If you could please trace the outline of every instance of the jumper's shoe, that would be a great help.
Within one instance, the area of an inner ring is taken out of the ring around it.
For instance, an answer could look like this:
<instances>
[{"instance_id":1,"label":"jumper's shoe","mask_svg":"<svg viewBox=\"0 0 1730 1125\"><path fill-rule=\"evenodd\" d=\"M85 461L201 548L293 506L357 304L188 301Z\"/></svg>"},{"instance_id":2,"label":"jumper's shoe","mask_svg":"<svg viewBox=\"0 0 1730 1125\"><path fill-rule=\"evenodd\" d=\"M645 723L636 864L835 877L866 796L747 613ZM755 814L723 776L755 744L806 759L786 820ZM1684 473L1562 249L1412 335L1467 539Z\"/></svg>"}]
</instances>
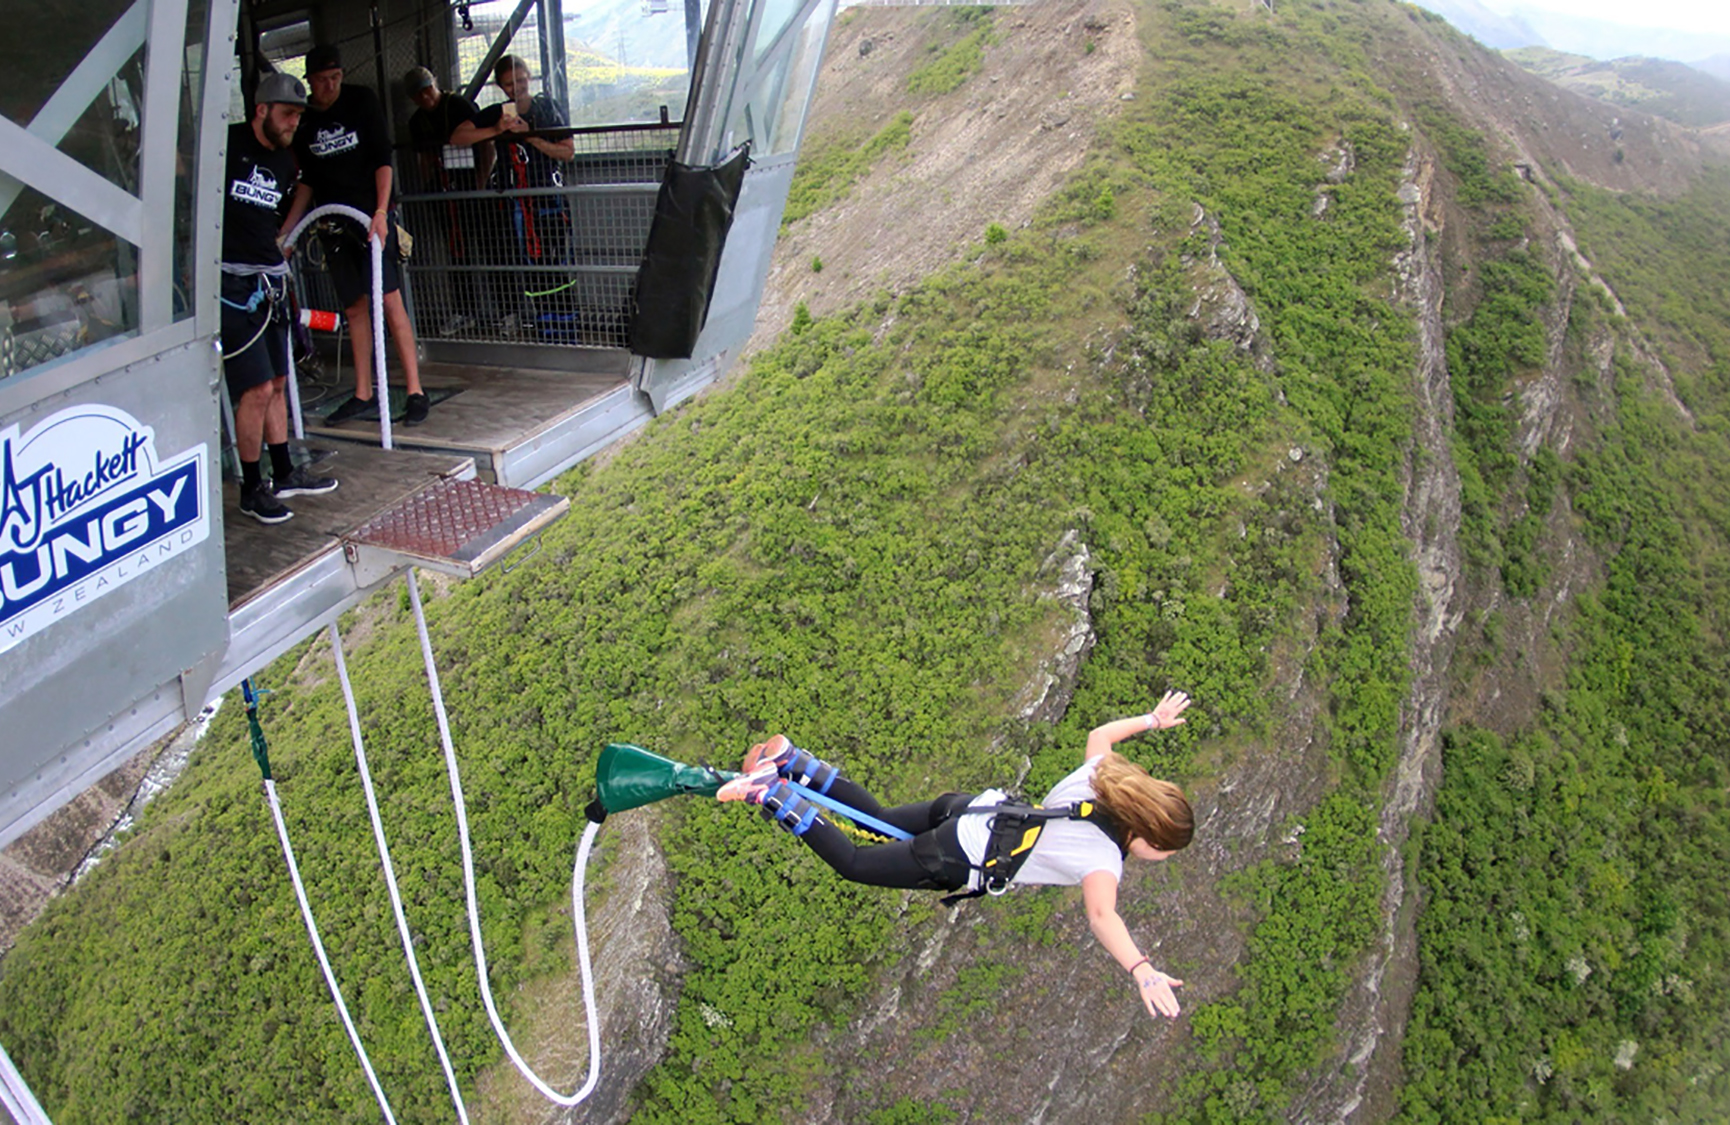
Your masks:
<instances>
[{"instance_id":1,"label":"jumper's shoe","mask_svg":"<svg viewBox=\"0 0 1730 1125\"><path fill-rule=\"evenodd\" d=\"M781 780L772 764L765 764L723 784L716 792L716 799L723 802L736 801L746 801L752 804L762 805L766 791Z\"/></svg>"},{"instance_id":2,"label":"jumper's shoe","mask_svg":"<svg viewBox=\"0 0 1730 1125\"><path fill-rule=\"evenodd\" d=\"M316 475L304 466L297 465L286 477L278 481L273 481L271 491L278 497L290 497L304 495L318 495L336 491L339 482L335 479Z\"/></svg>"},{"instance_id":3,"label":"jumper's shoe","mask_svg":"<svg viewBox=\"0 0 1730 1125\"><path fill-rule=\"evenodd\" d=\"M404 421L406 425L413 426L421 424L426 420L430 406L429 396L424 393L407 394Z\"/></svg>"},{"instance_id":4,"label":"jumper's shoe","mask_svg":"<svg viewBox=\"0 0 1730 1125\"><path fill-rule=\"evenodd\" d=\"M767 741L754 745L744 758L742 768L745 773L752 773L761 765L772 763L778 770L788 762L797 749L784 734L776 734Z\"/></svg>"},{"instance_id":5,"label":"jumper's shoe","mask_svg":"<svg viewBox=\"0 0 1730 1125\"><path fill-rule=\"evenodd\" d=\"M802 837L817 819L820 811L815 804L809 801L788 781L778 776L771 765L765 764L756 771L729 781L718 790L716 796L719 801L743 801L758 806L762 817L779 825L796 837Z\"/></svg>"},{"instance_id":6,"label":"jumper's shoe","mask_svg":"<svg viewBox=\"0 0 1730 1125\"><path fill-rule=\"evenodd\" d=\"M279 524L292 518L293 513L277 499L269 484L262 482L256 486L242 487L239 504L240 511L264 524Z\"/></svg>"},{"instance_id":7,"label":"jumper's shoe","mask_svg":"<svg viewBox=\"0 0 1730 1125\"><path fill-rule=\"evenodd\" d=\"M749 774L764 765L773 764L780 776L823 794L828 793L839 773L838 768L818 758L809 752L793 745L785 735L777 734L767 741L754 746L745 758L744 769Z\"/></svg>"},{"instance_id":8,"label":"jumper's shoe","mask_svg":"<svg viewBox=\"0 0 1730 1125\"><path fill-rule=\"evenodd\" d=\"M325 416L325 423L334 424L352 419L372 408L374 404L373 399L362 399L353 395Z\"/></svg>"}]
</instances>

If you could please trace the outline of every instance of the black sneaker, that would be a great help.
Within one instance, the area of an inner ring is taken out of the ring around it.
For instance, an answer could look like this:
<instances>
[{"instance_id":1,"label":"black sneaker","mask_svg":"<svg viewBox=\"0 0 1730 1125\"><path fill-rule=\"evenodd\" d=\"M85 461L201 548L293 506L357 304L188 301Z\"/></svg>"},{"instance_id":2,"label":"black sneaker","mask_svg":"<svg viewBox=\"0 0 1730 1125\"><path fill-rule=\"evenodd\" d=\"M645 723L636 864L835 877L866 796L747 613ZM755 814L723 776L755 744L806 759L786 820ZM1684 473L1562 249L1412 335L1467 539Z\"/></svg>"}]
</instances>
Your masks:
<instances>
[{"instance_id":1,"label":"black sneaker","mask_svg":"<svg viewBox=\"0 0 1730 1125\"><path fill-rule=\"evenodd\" d=\"M423 423L427 418L430 406L429 397L424 393L408 394L406 401L406 410L404 418L405 425L414 426Z\"/></svg>"},{"instance_id":2,"label":"black sneaker","mask_svg":"<svg viewBox=\"0 0 1730 1125\"><path fill-rule=\"evenodd\" d=\"M337 489L339 483L336 479L316 475L303 466L297 465L286 478L272 482L272 491L278 498L305 495L317 495L331 492Z\"/></svg>"},{"instance_id":3,"label":"black sneaker","mask_svg":"<svg viewBox=\"0 0 1730 1125\"><path fill-rule=\"evenodd\" d=\"M334 424L352 419L373 408L374 404L373 399L362 399L356 396L352 396L325 416L325 423Z\"/></svg>"},{"instance_id":4,"label":"black sneaker","mask_svg":"<svg viewBox=\"0 0 1730 1125\"><path fill-rule=\"evenodd\" d=\"M242 487L239 504L240 512L266 524L276 524L284 522L292 518L293 513L279 501L268 483L262 483L254 487Z\"/></svg>"}]
</instances>

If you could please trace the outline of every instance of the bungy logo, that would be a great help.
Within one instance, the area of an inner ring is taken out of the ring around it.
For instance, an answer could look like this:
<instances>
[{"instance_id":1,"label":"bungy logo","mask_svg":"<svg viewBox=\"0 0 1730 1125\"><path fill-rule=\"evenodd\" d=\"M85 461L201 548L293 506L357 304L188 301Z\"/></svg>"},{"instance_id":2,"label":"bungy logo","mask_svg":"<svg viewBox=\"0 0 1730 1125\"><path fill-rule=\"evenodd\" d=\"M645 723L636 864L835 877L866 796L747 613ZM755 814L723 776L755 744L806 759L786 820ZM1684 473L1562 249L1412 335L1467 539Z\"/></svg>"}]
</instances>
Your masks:
<instances>
[{"instance_id":1,"label":"bungy logo","mask_svg":"<svg viewBox=\"0 0 1730 1125\"><path fill-rule=\"evenodd\" d=\"M207 539L211 523L206 501L206 447L201 444L165 460L157 459L153 431L122 410L100 405L83 405L58 412L20 436L18 426L0 432L0 653L47 627Z\"/></svg>"},{"instance_id":2,"label":"bungy logo","mask_svg":"<svg viewBox=\"0 0 1730 1125\"><path fill-rule=\"evenodd\" d=\"M314 138L308 146L312 156L323 158L337 155L357 147L359 143L358 133L339 125L331 128L317 130Z\"/></svg>"},{"instance_id":3,"label":"bungy logo","mask_svg":"<svg viewBox=\"0 0 1730 1125\"><path fill-rule=\"evenodd\" d=\"M230 195L237 200L266 207L274 210L279 206L283 195L276 176L260 166L255 166L247 180L236 179L231 182Z\"/></svg>"}]
</instances>

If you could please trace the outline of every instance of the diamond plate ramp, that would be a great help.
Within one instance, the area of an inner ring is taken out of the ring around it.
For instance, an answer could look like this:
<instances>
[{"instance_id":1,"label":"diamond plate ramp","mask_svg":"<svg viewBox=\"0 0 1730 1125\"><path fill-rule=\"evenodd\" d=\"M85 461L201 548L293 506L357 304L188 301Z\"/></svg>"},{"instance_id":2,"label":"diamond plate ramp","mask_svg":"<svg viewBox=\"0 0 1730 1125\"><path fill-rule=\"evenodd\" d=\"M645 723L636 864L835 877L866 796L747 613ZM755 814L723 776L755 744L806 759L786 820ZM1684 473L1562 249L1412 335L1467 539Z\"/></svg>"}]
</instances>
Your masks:
<instances>
[{"instance_id":1,"label":"diamond plate ramp","mask_svg":"<svg viewBox=\"0 0 1730 1125\"><path fill-rule=\"evenodd\" d=\"M369 584L400 567L411 565L464 578L473 577L562 516L569 508L568 498L490 484L475 480L443 479L379 515L343 538L345 556Z\"/></svg>"}]
</instances>

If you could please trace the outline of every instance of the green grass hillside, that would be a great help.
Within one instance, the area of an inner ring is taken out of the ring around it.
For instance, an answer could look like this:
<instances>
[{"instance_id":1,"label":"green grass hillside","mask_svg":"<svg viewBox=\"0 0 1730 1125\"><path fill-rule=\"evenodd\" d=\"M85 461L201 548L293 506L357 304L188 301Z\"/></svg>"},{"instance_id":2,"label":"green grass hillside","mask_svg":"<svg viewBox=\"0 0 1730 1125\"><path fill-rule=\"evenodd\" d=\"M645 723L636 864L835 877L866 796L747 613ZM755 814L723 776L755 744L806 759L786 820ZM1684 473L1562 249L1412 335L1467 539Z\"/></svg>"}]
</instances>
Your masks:
<instances>
[{"instance_id":1,"label":"green grass hillside","mask_svg":"<svg viewBox=\"0 0 1730 1125\"><path fill-rule=\"evenodd\" d=\"M1730 1100L1724 1065L1729 914L1717 883L1730 860L1726 398L1730 175L1709 170L1683 198L1618 196L1556 174L1530 185L1462 106L1395 73L1405 52L1478 50L1401 6L1331 0L1224 6L1169 1L1137 8L1149 64L1071 183L1023 230L996 227L921 285L795 326L730 386L667 414L609 459L555 482L573 506L532 563L435 592L427 608L467 790L493 986L511 1021L572 970L565 886L599 748L622 739L686 760L726 764L766 733L784 729L893 801L1007 781L1024 770L1035 794L1071 767L1087 730L1180 686L1199 700L1186 728L1123 747L1150 768L1207 794L1216 826L1257 795L1220 785L1252 760L1312 761L1312 805L1240 839L1207 838L1132 889L1130 925L1183 975L1205 945L1241 943L1237 964L1201 979L1176 1030L1152 1028L1056 891L1017 897L951 927L933 901L850 886L744 809L668 801L658 819L679 942L678 1001L664 1058L632 1094L632 1121L673 1124L833 1119L884 1125L1014 1119L1032 1102L1008 1056L965 1067L965 1043L1128 1060L1067 1091L1095 1120L1234 1123L1302 1117L1316 1087L1349 1070L1340 1019L1385 924L1382 814L1406 753L1421 610L1409 487L1418 466L1442 457L1460 476L1460 604L1434 816L1406 851L1405 879L1423 890L1404 1068L1380 1062L1382 1115L1416 1120L1708 1120ZM378 1111L322 986L261 797L238 706L225 707L181 780L75 892L58 898L0 963L0 1037L57 1122L375 1120ZM399 1121L452 1118L385 902L331 661L320 638L260 676L278 785L331 958ZM353 616L349 660L422 965L465 1092L500 1059L476 996L449 795L406 599L393 592ZM1094 647L1056 724L1015 720L1016 701L1062 629L1049 559L1071 531L1092 555ZM882 982L924 979L919 950L964 929L958 948L986 951L901 1007L920 1073L884 1079L895 1059L849 1047ZM898 120L807 174L799 206L844 214L849 186L921 134ZM959 112L1012 31L1002 19L937 44L963 81L919 93L917 113ZM1439 314L1452 392L1447 442L1418 445L1419 317ZM1396 270L1419 180L1442 285L1436 309L1413 308ZM1221 272L1257 314L1251 345L1206 325ZM1553 249L1560 221L1626 305L1625 319ZM1198 872L1223 874L1207 916L1156 916ZM1566 425L1536 427L1525 397L1542 383ZM1043 989L1080 960L1097 993ZM1495 702L1528 681L1541 702L1526 713ZM1115 1044L1105 1030L1126 1009L1139 1030Z\"/></svg>"}]
</instances>

